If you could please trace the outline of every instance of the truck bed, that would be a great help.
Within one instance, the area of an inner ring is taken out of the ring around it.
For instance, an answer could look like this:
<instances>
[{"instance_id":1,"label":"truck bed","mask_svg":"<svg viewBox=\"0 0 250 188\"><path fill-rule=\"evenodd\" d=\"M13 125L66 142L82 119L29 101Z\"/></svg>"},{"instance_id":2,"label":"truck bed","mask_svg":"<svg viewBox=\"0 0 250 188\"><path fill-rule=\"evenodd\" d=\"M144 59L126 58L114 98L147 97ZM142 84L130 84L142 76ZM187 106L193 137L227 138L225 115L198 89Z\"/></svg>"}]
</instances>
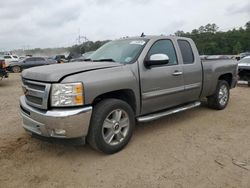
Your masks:
<instances>
[{"instance_id":1,"label":"truck bed","mask_svg":"<svg viewBox=\"0 0 250 188\"><path fill-rule=\"evenodd\" d=\"M216 84L218 79L220 75L226 74L237 75L237 64L235 60L227 59L220 59L216 60L202 60L203 74L203 87L201 95L201 97L205 97L209 96L213 94L216 88Z\"/></svg>"}]
</instances>

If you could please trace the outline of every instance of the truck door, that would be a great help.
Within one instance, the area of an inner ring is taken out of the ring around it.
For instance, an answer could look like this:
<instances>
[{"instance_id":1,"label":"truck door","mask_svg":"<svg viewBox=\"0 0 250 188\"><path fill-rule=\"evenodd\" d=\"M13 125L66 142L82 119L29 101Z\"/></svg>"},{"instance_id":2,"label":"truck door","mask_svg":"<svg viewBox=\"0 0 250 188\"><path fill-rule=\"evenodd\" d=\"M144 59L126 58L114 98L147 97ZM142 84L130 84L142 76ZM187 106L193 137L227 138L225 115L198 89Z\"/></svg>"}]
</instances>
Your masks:
<instances>
[{"instance_id":1,"label":"truck door","mask_svg":"<svg viewBox=\"0 0 250 188\"><path fill-rule=\"evenodd\" d=\"M150 58L150 56L157 54L164 54L168 56L169 60L168 64L146 67L144 66L143 62L139 62L140 70L141 96L141 101L142 109L141 113L144 114L160 110L181 104L183 100L184 85L182 72L183 73L182 67L179 63L176 55L176 51L172 40L168 39L160 39L155 42L148 51L145 59Z\"/></svg>"},{"instance_id":2,"label":"truck door","mask_svg":"<svg viewBox=\"0 0 250 188\"><path fill-rule=\"evenodd\" d=\"M190 40L190 41L182 39L178 39L177 42L179 46L180 52L182 58L181 59L183 66L183 76L185 88L185 102L189 102L198 100L199 99L202 88L202 70L203 72L202 67L198 52L195 45L193 41Z\"/></svg>"}]
</instances>

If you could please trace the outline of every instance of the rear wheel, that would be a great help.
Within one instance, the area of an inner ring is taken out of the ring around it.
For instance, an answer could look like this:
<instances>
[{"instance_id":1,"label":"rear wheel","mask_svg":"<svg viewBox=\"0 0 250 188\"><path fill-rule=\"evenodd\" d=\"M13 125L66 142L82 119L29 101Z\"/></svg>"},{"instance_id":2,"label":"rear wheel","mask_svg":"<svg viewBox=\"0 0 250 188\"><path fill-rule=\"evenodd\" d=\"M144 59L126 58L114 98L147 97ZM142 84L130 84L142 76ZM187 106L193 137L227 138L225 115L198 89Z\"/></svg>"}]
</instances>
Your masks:
<instances>
[{"instance_id":1,"label":"rear wheel","mask_svg":"<svg viewBox=\"0 0 250 188\"><path fill-rule=\"evenodd\" d=\"M224 109L227 105L229 100L230 94L229 86L228 82L227 82L223 80L219 80L215 93L212 96L208 97L208 106L212 108L220 110Z\"/></svg>"},{"instance_id":2,"label":"rear wheel","mask_svg":"<svg viewBox=\"0 0 250 188\"><path fill-rule=\"evenodd\" d=\"M97 104L94 108L91 120L90 129L87 138L88 143L94 148L98 150L108 154L112 154L117 152L124 148L127 144L132 136L133 130L134 130L135 120L134 113L131 107L125 102L121 100L115 99L106 99Z\"/></svg>"},{"instance_id":3,"label":"rear wheel","mask_svg":"<svg viewBox=\"0 0 250 188\"><path fill-rule=\"evenodd\" d=\"M14 66L13 65L12 70L14 73L18 73L21 72L21 67L19 66Z\"/></svg>"}]
</instances>

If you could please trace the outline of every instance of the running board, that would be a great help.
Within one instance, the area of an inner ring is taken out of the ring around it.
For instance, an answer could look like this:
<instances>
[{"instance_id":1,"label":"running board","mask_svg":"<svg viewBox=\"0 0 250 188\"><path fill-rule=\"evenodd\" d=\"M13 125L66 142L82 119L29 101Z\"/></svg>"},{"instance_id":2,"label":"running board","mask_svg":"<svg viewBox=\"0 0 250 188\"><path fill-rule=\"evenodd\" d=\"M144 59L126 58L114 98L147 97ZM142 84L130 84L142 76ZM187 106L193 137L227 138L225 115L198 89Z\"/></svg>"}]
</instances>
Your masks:
<instances>
[{"instance_id":1,"label":"running board","mask_svg":"<svg viewBox=\"0 0 250 188\"><path fill-rule=\"evenodd\" d=\"M180 112L190 109L200 106L201 102L197 102L199 101L196 102L187 104L183 106L171 109L166 111L154 113L155 114L151 114L139 117L137 119L138 122L146 122L158 119L162 117L166 116Z\"/></svg>"}]
</instances>

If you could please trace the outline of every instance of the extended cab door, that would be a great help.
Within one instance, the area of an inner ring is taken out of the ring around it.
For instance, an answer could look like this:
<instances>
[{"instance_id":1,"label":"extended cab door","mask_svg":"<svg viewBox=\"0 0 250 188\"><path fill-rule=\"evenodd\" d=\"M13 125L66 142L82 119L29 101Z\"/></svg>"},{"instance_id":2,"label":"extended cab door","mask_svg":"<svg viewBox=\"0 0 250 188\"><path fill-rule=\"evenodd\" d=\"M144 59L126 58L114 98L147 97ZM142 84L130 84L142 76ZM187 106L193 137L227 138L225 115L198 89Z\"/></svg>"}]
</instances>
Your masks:
<instances>
[{"instance_id":1,"label":"extended cab door","mask_svg":"<svg viewBox=\"0 0 250 188\"><path fill-rule=\"evenodd\" d=\"M202 76L203 72L200 58L196 47L193 41L192 40L183 38L184 39L178 39L177 41L180 51L181 56L180 61L182 61L183 67L183 76L185 88L185 102L189 102L199 100L202 88Z\"/></svg>"},{"instance_id":2,"label":"extended cab door","mask_svg":"<svg viewBox=\"0 0 250 188\"><path fill-rule=\"evenodd\" d=\"M154 41L154 42L146 53L144 60L143 59L139 60L140 72L141 93L141 97L142 103L141 101L142 108L141 113L144 114L160 110L181 104L183 101L184 84L183 79L183 72L182 65L178 61L174 44L171 39L162 39ZM154 54L166 54L169 58L169 63L167 64L148 67L144 67L144 61Z\"/></svg>"}]
</instances>

